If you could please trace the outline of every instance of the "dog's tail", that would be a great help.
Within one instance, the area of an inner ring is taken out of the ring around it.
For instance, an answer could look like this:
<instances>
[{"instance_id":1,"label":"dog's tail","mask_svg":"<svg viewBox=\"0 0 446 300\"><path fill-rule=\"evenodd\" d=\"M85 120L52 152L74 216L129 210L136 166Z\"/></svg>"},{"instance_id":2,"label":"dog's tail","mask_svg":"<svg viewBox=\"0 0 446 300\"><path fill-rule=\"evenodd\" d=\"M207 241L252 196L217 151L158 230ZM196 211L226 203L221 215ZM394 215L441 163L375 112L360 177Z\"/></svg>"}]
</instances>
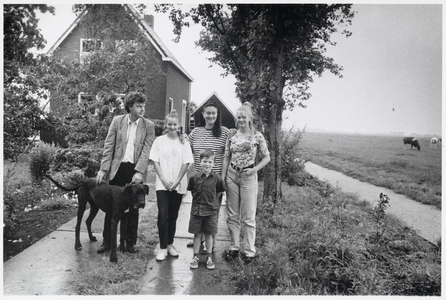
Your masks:
<instances>
[{"instance_id":1,"label":"dog's tail","mask_svg":"<svg viewBox=\"0 0 446 300\"><path fill-rule=\"evenodd\" d=\"M50 175L46 174L42 175L46 177L49 179L59 188L65 191L77 191L82 184L79 185L73 188L68 188L63 186L52 178Z\"/></svg>"}]
</instances>

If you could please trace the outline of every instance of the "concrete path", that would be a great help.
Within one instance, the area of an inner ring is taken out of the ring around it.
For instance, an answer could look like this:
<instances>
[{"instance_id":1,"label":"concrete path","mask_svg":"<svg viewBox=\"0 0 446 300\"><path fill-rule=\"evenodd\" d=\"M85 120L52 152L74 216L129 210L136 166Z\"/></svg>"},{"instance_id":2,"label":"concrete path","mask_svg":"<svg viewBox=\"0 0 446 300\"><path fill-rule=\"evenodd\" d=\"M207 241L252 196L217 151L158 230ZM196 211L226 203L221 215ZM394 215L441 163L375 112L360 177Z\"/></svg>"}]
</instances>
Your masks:
<instances>
[{"instance_id":1,"label":"concrete path","mask_svg":"<svg viewBox=\"0 0 446 300\"><path fill-rule=\"evenodd\" d=\"M180 208L177 224L177 229L174 241L175 247L179 250L180 254L178 258L168 256L165 261L159 261L153 260L148 264L146 275L140 281L140 295L225 295L233 293L231 286L222 286L219 282L222 274L229 272L227 262L222 258L224 249L229 248L229 234L226 223L226 206L224 201L220 211L216 250L212 258L216 266L215 270L207 270L205 262L205 255L200 256L199 268L194 270L190 269L189 264L193 256L193 249L186 246L188 242L192 241L193 235L187 232L190 217L191 197L185 197ZM155 256L159 248L159 243L154 251Z\"/></svg>"},{"instance_id":2,"label":"concrete path","mask_svg":"<svg viewBox=\"0 0 446 300\"><path fill-rule=\"evenodd\" d=\"M20 295L70 295L69 278L76 271L86 267L96 261L109 260L109 256L105 254L97 254L96 250L102 244L102 231L104 214L101 210L93 221L92 229L99 241L95 242L89 242L85 221L89 213L89 209L84 214L80 236L83 247L81 251L74 251L74 230L76 222L76 218L66 223L50 234L7 261L3 265L3 296ZM192 240L192 235L187 232L191 201L191 197L185 197L180 210L174 244L180 252L179 258L168 257L165 261L159 262L154 259L147 265L147 273L141 280L141 286L140 295L208 295L231 294L231 288L219 284L221 274L229 272L227 263L222 259L222 251L228 247L229 236L225 220L226 212L226 205L222 206L220 213L218 243L214 260L216 264L216 270L207 270L205 265L203 256L198 270L190 270L189 263L193 254L192 248L187 248L186 244ZM146 199L146 207L140 210L140 218L146 214L152 209L156 209L155 183L150 183L150 192ZM118 260L120 255L125 255L118 252Z\"/></svg>"},{"instance_id":3,"label":"concrete path","mask_svg":"<svg viewBox=\"0 0 446 300\"><path fill-rule=\"evenodd\" d=\"M415 230L418 235L435 244L441 237L441 211L433 206L420 203L408 198L401 194L397 194L390 190L385 188L375 186L349 177L339 172L324 168L310 162L306 162L305 167L306 171L322 180L329 182L332 186L341 188L344 192L356 194L361 199L369 201L375 206L381 192L388 195L390 199L390 206L386 211L386 213L394 215L407 226Z\"/></svg>"},{"instance_id":4,"label":"concrete path","mask_svg":"<svg viewBox=\"0 0 446 300\"><path fill-rule=\"evenodd\" d=\"M95 242L90 242L88 236L85 221L89 213L88 209L84 214L81 230L80 237L83 248L80 252L74 249L74 230L76 223L76 218L64 224L56 230L15 256L10 259L3 264L3 295L66 295L70 294L70 288L68 284L70 277L74 272L83 268L96 261L105 260L109 261L109 255L100 255L96 251L102 243L102 231L105 214L100 210L92 224L92 231L99 241ZM148 212L151 207L155 202L155 188L154 184L150 184L150 192L146 199L146 207L140 210L141 215ZM118 250L118 259L121 254Z\"/></svg>"}]
</instances>

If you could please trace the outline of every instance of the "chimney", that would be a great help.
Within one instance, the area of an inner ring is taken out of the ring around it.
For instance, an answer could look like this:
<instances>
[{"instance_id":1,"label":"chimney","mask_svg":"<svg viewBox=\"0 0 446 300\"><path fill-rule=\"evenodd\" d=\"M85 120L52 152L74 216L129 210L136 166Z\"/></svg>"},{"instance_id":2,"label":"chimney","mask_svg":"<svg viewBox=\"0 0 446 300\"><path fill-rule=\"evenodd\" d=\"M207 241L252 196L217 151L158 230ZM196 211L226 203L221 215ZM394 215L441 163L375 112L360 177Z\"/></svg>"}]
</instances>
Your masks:
<instances>
[{"instance_id":1,"label":"chimney","mask_svg":"<svg viewBox=\"0 0 446 300\"><path fill-rule=\"evenodd\" d=\"M144 20L153 30L154 28L154 16L152 15L144 15Z\"/></svg>"}]
</instances>

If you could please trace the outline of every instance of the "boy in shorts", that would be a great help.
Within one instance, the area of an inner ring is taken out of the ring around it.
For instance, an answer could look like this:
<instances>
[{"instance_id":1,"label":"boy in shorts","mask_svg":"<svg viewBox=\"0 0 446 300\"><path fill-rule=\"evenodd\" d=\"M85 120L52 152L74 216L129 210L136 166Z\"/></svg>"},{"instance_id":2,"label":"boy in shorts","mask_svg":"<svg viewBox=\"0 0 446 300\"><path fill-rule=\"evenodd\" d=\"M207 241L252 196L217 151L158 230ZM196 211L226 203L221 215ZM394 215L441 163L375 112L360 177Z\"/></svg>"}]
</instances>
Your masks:
<instances>
[{"instance_id":1,"label":"boy in shorts","mask_svg":"<svg viewBox=\"0 0 446 300\"><path fill-rule=\"evenodd\" d=\"M225 184L221 177L212 171L215 155L212 150L206 148L200 155L201 171L190 177L187 189L191 191L193 199L191 209L191 213L188 232L194 234L193 246L194 254L193 258L190 264L190 269L197 269L199 262L199 253L202 234L204 234L207 252L206 263L207 269L213 270L216 267L212 260L212 247L213 243L212 236L217 234L218 228L218 214L220 203L217 194L226 191Z\"/></svg>"}]
</instances>

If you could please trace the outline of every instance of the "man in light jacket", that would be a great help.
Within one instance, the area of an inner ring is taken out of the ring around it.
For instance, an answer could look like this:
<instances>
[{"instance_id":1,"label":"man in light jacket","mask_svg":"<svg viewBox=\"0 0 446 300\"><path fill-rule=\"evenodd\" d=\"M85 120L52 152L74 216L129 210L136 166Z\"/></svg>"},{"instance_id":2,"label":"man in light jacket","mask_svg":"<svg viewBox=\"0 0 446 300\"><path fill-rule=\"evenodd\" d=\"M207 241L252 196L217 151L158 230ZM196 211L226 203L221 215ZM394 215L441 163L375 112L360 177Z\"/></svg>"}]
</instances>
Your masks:
<instances>
[{"instance_id":1,"label":"man in light jacket","mask_svg":"<svg viewBox=\"0 0 446 300\"><path fill-rule=\"evenodd\" d=\"M154 123L144 117L146 99L145 95L139 92L130 92L125 99L125 108L128 114L114 117L109 129L104 145L104 149L100 169L96 177L98 184L102 182L108 182L112 185L124 186L132 182L141 183L145 180L149 162L149 156L152 145L155 138ZM135 246L137 239L139 212L137 208L126 213L123 218L128 217L128 222L125 236L126 250L132 253L137 252ZM103 243L96 252L101 253L110 250L111 246L111 214L106 214L104 222L103 237Z\"/></svg>"}]
</instances>

